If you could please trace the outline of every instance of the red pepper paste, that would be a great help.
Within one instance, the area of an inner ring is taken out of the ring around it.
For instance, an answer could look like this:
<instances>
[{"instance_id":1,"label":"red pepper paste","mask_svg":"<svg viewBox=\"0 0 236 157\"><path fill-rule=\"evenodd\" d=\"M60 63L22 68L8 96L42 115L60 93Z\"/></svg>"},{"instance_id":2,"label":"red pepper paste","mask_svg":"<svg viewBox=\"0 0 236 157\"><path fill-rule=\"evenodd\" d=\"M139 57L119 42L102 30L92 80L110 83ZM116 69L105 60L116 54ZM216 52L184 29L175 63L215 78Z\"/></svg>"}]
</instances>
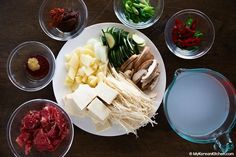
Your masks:
<instances>
[{"instance_id":1,"label":"red pepper paste","mask_svg":"<svg viewBox=\"0 0 236 157\"><path fill-rule=\"evenodd\" d=\"M55 27L64 32L70 32L74 30L75 30L78 25L78 22L79 12L71 9L57 8L53 8L55 9L50 10L50 14L51 20L50 25L53 27Z\"/></svg>"},{"instance_id":2,"label":"red pepper paste","mask_svg":"<svg viewBox=\"0 0 236 157\"><path fill-rule=\"evenodd\" d=\"M203 33L202 33L198 30L197 29L197 21L192 19L193 18L189 18L184 22L182 21L177 19L175 20L175 24L172 31L172 39L175 44L179 47L183 49L194 50L194 49L198 49L201 43L202 39Z\"/></svg>"},{"instance_id":3,"label":"red pepper paste","mask_svg":"<svg viewBox=\"0 0 236 157\"><path fill-rule=\"evenodd\" d=\"M48 74L49 70L49 63L48 61L44 56L40 55L37 55L29 57L27 62L26 65L26 69L29 74L34 78L36 79L40 79L44 77ZM39 64L39 68L38 68L34 70L30 67L29 62L30 59L35 59L37 60L37 64Z\"/></svg>"},{"instance_id":4,"label":"red pepper paste","mask_svg":"<svg viewBox=\"0 0 236 157\"><path fill-rule=\"evenodd\" d=\"M68 136L69 132L69 127L64 116L63 115L57 108L48 103L42 110L31 110L22 118L21 123L20 133L18 137L16 138L16 142L20 148L24 149L26 156L30 153L32 148L33 148L38 151L43 152L47 151L50 152L55 151L64 139Z\"/></svg>"}]
</instances>

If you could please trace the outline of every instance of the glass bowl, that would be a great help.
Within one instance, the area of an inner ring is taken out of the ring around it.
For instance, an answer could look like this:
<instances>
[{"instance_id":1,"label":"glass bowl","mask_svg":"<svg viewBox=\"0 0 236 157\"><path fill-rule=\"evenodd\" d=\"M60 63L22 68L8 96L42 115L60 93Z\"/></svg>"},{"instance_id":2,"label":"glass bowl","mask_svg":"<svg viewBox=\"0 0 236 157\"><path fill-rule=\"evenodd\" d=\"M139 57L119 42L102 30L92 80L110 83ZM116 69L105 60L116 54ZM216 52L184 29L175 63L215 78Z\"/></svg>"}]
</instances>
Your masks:
<instances>
[{"instance_id":1,"label":"glass bowl","mask_svg":"<svg viewBox=\"0 0 236 157\"><path fill-rule=\"evenodd\" d=\"M40 8L39 13L39 22L42 29L47 35L53 39L61 41L66 41L70 39L74 38L80 34L83 30L85 27L87 23L88 13L87 7L83 0L44 0ZM77 25L72 31L68 32L64 32L57 28L52 26L50 23L51 23L50 10L54 9L55 8L59 8L70 9L74 11L78 11L79 12L78 19L78 23Z\"/></svg>"},{"instance_id":2,"label":"glass bowl","mask_svg":"<svg viewBox=\"0 0 236 157\"><path fill-rule=\"evenodd\" d=\"M71 146L73 141L74 135L73 125L69 117L65 111L54 102L49 100L43 99L35 99L26 102L19 106L12 114L8 122L7 129L7 138L8 144L13 154L17 157L63 157L67 153ZM31 151L28 155L25 155L24 150L25 149L20 148L16 142L16 138L20 135L21 121L24 116L31 110L41 110L46 105L49 104L55 107L61 112L64 117L65 121L67 122L69 130L69 133L67 137L63 139L62 143L60 143L56 150L52 152L40 152L36 150L35 149L33 145Z\"/></svg>"},{"instance_id":3,"label":"glass bowl","mask_svg":"<svg viewBox=\"0 0 236 157\"><path fill-rule=\"evenodd\" d=\"M113 3L113 8L116 15L119 20L125 25L131 28L136 29L143 29L147 28L151 26L156 22L158 21L162 14L164 7L164 0L149 0L150 4L155 8L155 13L153 17L149 20L145 22L143 22L135 23L127 19L124 13L124 9L123 0L114 0Z\"/></svg>"},{"instance_id":4,"label":"glass bowl","mask_svg":"<svg viewBox=\"0 0 236 157\"><path fill-rule=\"evenodd\" d=\"M178 12L173 15L168 21L166 25L164 33L167 46L172 53L181 58L186 59L195 59L200 57L206 54L211 48L214 42L215 36L215 31L214 26L209 17L202 12L194 9L186 9ZM172 31L174 27L175 23L175 20L185 21L190 17L196 20L197 24L197 25L196 29L201 31L203 34L201 43L198 49L194 50L187 50L179 48L173 41L172 38Z\"/></svg>"},{"instance_id":5,"label":"glass bowl","mask_svg":"<svg viewBox=\"0 0 236 157\"><path fill-rule=\"evenodd\" d=\"M51 81L53 77L55 70L55 58L51 50L45 45L39 42L33 41L29 41L21 44L16 47L11 53L8 58L7 65L7 73L10 80L16 87L24 91L32 92L37 91L47 86ZM32 76L28 73L27 66L27 62L29 58L38 55L42 56L46 59L47 59L49 65L47 75L46 73L44 77L37 78L31 77Z\"/></svg>"}]
</instances>

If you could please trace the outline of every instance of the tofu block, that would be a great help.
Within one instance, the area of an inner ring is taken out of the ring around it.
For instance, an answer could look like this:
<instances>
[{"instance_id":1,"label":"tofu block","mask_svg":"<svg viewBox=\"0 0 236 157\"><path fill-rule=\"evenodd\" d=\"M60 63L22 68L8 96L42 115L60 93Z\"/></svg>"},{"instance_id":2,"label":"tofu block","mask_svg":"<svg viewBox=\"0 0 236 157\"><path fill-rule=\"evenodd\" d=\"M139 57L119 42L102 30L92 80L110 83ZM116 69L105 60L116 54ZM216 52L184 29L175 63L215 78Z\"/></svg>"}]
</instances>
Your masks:
<instances>
[{"instance_id":1,"label":"tofu block","mask_svg":"<svg viewBox=\"0 0 236 157\"><path fill-rule=\"evenodd\" d=\"M80 84L79 86L73 94L72 92L72 98L75 103L80 109L81 110L85 109L89 104L96 96L96 93L93 87L92 89L89 85L85 84Z\"/></svg>"},{"instance_id":2,"label":"tofu block","mask_svg":"<svg viewBox=\"0 0 236 157\"><path fill-rule=\"evenodd\" d=\"M110 113L110 111L108 107L105 106L107 105L104 105L102 101L101 101L97 98L96 98L88 105L87 109L100 120L102 121L106 120Z\"/></svg>"},{"instance_id":3,"label":"tofu block","mask_svg":"<svg viewBox=\"0 0 236 157\"><path fill-rule=\"evenodd\" d=\"M99 97L108 104L111 104L113 100L117 97L118 94L119 93L104 83L102 82L98 82L100 83L96 86L95 90L97 94L98 98Z\"/></svg>"},{"instance_id":4,"label":"tofu block","mask_svg":"<svg viewBox=\"0 0 236 157\"><path fill-rule=\"evenodd\" d=\"M105 122L103 121L102 121L95 115L91 112L92 111L87 110L87 116L91 119L94 124L99 124L97 123L102 124Z\"/></svg>"},{"instance_id":5,"label":"tofu block","mask_svg":"<svg viewBox=\"0 0 236 157\"><path fill-rule=\"evenodd\" d=\"M79 117L83 117L85 114L84 110L80 110L75 103L72 98L72 94L67 94L63 99L64 104L64 108L66 112L70 115Z\"/></svg>"}]
</instances>

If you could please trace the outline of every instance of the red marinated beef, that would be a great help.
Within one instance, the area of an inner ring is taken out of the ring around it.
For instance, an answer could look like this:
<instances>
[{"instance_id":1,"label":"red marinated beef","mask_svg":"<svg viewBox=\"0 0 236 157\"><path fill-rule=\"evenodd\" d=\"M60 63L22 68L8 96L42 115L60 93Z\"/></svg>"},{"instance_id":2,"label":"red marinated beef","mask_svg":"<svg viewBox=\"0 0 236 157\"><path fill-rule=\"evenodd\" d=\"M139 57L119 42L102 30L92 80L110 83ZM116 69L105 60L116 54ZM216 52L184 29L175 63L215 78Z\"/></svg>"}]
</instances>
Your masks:
<instances>
[{"instance_id":1,"label":"red marinated beef","mask_svg":"<svg viewBox=\"0 0 236 157\"><path fill-rule=\"evenodd\" d=\"M16 141L20 148L24 149L26 155L30 153L32 147L41 152L44 151L52 151L56 150L59 145L65 138L68 135L69 131L68 127L68 123L66 123L65 119L61 112L55 107L49 104L47 104L42 110L38 111L29 111L24 117L21 122L21 131L20 135L16 138Z\"/></svg>"}]
</instances>

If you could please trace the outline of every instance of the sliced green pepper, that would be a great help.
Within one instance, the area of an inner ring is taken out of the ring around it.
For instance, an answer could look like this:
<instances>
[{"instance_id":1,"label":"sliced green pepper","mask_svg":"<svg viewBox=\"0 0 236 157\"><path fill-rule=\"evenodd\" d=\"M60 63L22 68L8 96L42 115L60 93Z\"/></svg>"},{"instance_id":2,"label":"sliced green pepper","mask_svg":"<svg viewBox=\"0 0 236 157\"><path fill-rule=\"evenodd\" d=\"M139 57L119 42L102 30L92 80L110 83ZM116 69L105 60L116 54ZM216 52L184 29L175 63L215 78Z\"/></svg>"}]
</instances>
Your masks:
<instances>
[{"instance_id":1,"label":"sliced green pepper","mask_svg":"<svg viewBox=\"0 0 236 157\"><path fill-rule=\"evenodd\" d=\"M203 32L202 34L201 32L197 30L194 34L195 35L193 36L198 38L203 36Z\"/></svg>"},{"instance_id":2,"label":"sliced green pepper","mask_svg":"<svg viewBox=\"0 0 236 157\"><path fill-rule=\"evenodd\" d=\"M191 27L192 23L193 23L193 19L192 18L188 18L185 23L186 27Z\"/></svg>"}]
</instances>

